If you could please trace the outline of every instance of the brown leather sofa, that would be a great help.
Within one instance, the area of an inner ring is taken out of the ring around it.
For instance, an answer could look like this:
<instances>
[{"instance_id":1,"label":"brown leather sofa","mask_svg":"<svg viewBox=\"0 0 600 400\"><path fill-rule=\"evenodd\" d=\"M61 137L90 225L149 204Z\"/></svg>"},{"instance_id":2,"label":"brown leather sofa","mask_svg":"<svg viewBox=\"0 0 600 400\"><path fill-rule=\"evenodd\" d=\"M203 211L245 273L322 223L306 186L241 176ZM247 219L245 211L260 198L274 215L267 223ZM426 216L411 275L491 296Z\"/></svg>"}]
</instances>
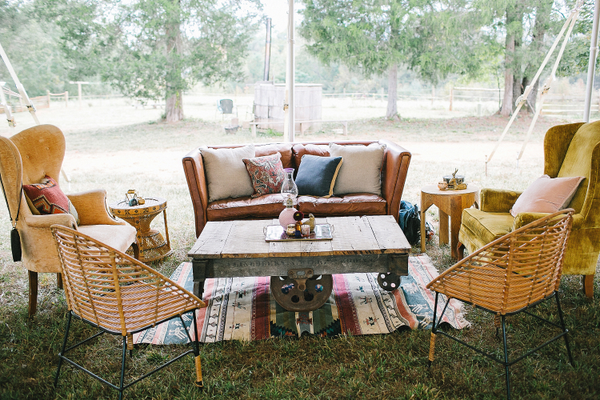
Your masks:
<instances>
[{"instance_id":1,"label":"brown leather sofa","mask_svg":"<svg viewBox=\"0 0 600 400\"><path fill-rule=\"evenodd\" d=\"M304 213L313 213L316 217L337 216L385 215L391 215L397 219L403 190L412 153L395 143L385 140L377 141L351 141L333 142L340 145L367 145L377 142L386 146L384 153L382 168L382 195L363 193L350 194L339 197L333 196L329 198L306 196L299 196L297 208ZM207 221L277 218L283 207L281 194L270 194L255 198L246 197L224 199L209 203L208 188L202 156L199 148L188 153L182 160L194 210L196 236L200 235ZM255 145L255 156L263 156L280 152L284 168L294 168L297 173L302 156L306 154L329 157L328 142L305 142L303 143L276 143ZM208 146L212 148L232 148L240 146Z\"/></svg>"}]
</instances>

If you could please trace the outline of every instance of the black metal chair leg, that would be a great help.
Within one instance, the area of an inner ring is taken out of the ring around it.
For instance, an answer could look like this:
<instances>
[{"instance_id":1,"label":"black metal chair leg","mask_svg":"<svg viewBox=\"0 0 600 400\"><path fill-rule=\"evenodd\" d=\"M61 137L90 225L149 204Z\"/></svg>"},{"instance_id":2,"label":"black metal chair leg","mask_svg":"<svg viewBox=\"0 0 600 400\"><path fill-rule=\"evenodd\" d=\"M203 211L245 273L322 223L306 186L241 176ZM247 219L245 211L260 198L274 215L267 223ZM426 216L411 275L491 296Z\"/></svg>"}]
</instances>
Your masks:
<instances>
[{"instance_id":1,"label":"black metal chair leg","mask_svg":"<svg viewBox=\"0 0 600 400\"><path fill-rule=\"evenodd\" d=\"M68 315L67 319L65 335L63 341L62 349L60 353L59 354L59 359L58 366L55 378L54 386L57 387L60 372L62 363L62 355L64 354L66 347L69 332L70 328L71 316L71 311L68 311Z\"/></svg>"},{"instance_id":2,"label":"black metal chair leg","mask_svg":"<svg viewBox=\"0 0 600 400\"><path fill-rule=\"evenodd\" d=\"M507 340L505 320L505 316L503 315L501 316L502 328L503 337L504 355L504 365L505 367L506 381L507 399L510 400L511 396L510 381L510 376L508 356L508 351Z\"/></svg>"},{"instance_id":3,"label":"black metal chair leg","mask_svg":"<svg viewBox=\"0 0 600 400\"><path fill-rule=\"evenodd\" d=\"M126 361L127 347L127 337L123 335L122 356L122 365L120 379L119 396L119 400L122 400L123 393L125 368Z\"/></svg>"},{"instance_id":4,"label":"black metal chair leg","mask_svg":"<svg viewBox=\"0 0 600 400\"><path fill-rule=\"evenodd\" d=\"M566 327L563 316L562 310L561 308L559 299L558 292L555 292L555 295L558 311L559 316L562 328L565 333L563 337L564 337L568 355L570 364L573 365L573 360L572 356L568 339L568 329L566 329Z\"/></svg>"}]
</instances>

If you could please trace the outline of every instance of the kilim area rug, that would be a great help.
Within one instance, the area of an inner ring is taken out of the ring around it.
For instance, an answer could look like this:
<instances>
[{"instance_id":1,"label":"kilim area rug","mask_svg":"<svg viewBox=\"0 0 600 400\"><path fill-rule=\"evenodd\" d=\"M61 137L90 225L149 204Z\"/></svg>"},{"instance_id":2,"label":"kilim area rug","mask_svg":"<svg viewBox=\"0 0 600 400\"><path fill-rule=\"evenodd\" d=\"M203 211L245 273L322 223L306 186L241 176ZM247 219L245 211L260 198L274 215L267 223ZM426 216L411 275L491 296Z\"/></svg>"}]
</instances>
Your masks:
<instances>
[{"instance_id":1,"label":"kilim area rug","mask_svg":"<svg viewBox=\"0 0 600 400\"><path fill-rule=\"evenodd\" d=\"M425 288L426 284L438 274L427 255L409 256L409 276L402 276L400 289L389 293L378 286L376 274L347 274L333 275L333 291L328 301L320 309L309 312L291 312L283 309L270 294L270 277L206 279L203 299L208 306L196 312L201 342L215 342L225 340L237 340L248 341L265 339L273 337L299 336L306 334L328 337L346 334L356 335L387 334L405 326L414 329L430 329L433 316L434 294ZM187 342L187 337L179 319L174 319L133 336L136 343L171 344ZM452 299L443 320L458 330L470 325L463 316L462 303ZM192 291L192 264L186 261L178 267L170 278L188 290ZM191 312L182 317L187 327L193 326ZM438 303L438 316L445 302Z\"/></svg>"}]
</instances>

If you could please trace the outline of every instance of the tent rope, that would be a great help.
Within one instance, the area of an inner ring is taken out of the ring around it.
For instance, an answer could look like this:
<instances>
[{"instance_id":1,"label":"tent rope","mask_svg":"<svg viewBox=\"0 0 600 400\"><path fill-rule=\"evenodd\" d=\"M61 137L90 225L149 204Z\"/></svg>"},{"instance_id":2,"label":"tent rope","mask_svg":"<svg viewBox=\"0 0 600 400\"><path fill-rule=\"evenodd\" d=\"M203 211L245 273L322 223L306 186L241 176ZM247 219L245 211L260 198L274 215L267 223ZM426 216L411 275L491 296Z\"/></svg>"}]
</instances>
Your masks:
<instances>
[{"instance_id":1,"label":"tent rope","mask_svg":"<svg viewBox=\"0 0 600 400\"><path fill-rule=\"evenodd\" d=\"M24 87L21 83L10 61L1 44L0 45L0 55L10 74L14 82L21 97L25 102L26 106L28 110L32 116L36 124L39 125L40 123L37 117L35 107L32 102L28 96ZM7 117L11 116L8 120L9 126L14 127L16 124L14 119L8 110L7 113ZM4 97L3 92L0 99L5 110L5 111L10 109Z\"/></svg>"},{"instance_id":2,"label":"tent rope","mask_svg":"<svg viewBox=\"0 0 600 400\"><path fill-rule=\"evenodd\" d=\"M548 92L551 84L555 78L555 74L574 26L578 18L580 10L584 0L578 0L576 5L565 22L534 77L531 82L525 89L523 94L515 100L516 108L489 157L486 157L485 166L485 174L487 177L487 165L491 160L522 107L526 102L547 63L554 52L559 42L563 40L562 44L555 62L550 76L545 82L540 95L540 101L537 105L536 111L533 118L527 133L525 141L517 158L517 163L521 158L542 108L545 96ZM566 35L562 38L565 33L567 31Z\"/></svg>"}]
</instances>

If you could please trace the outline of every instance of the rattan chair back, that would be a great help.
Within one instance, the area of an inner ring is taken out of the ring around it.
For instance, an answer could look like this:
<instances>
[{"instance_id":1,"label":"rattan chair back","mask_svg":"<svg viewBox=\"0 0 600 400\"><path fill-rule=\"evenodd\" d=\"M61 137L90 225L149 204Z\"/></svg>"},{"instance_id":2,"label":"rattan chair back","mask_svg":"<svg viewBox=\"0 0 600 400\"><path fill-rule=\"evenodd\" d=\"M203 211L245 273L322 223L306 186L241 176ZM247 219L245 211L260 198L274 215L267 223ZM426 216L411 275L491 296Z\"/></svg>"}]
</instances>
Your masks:
<instances>
[{"instance_id":1,"label":"rattan chair back","mask_svg":"<svg viewBox=\"0 0 600 400\"><path fill-rule=\"evenodd\" d=\"M430 282L427 288L446 295L484 308L497 314L504 315L517 312L552 295L559 287L567 240L571 229L573 209L567 209L547 216L520 228L490 243L462 260Z\"/></svg>"},{"instance_id":2,"label":"rattan chair back","mask_svg":"<svg viewBox=\"0 0 600 400\"><path fill-rule=\"evenodd\" d=\"M161 322L174 316L205 306L204 302L168 278L135 259L75 230L54 224L52 231L58 246L58 250L62 265L66 296L68 307L74 314L110 332L119 333L124 336Z\"/></svg>"}]
</instances>

